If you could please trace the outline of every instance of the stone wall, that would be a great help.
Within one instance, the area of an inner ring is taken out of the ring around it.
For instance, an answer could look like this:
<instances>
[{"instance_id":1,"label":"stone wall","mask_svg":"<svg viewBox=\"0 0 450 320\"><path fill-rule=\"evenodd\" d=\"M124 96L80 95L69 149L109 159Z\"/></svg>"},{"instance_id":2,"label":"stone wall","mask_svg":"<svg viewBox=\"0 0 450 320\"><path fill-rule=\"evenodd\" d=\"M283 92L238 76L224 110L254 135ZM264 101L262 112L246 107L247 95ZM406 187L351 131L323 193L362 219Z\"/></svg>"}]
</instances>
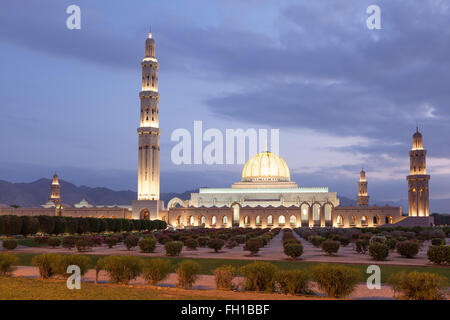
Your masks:
<instances>
[{"instance_id":1,"label":"stone wall","mask_svg":"<svg viewBox=\"0 0 450 320\"><path fill-rule=\"evenodd\" d=\"M64 208L61 215L71 217L83 217L106 218L124 218L131 219L132 217L131 211L124 208L114 207L112 208ZM0 215L7 215L30 216L49 215L53 216L56 215L55 208L0 208Z\"/></svg>"}]
</instances>

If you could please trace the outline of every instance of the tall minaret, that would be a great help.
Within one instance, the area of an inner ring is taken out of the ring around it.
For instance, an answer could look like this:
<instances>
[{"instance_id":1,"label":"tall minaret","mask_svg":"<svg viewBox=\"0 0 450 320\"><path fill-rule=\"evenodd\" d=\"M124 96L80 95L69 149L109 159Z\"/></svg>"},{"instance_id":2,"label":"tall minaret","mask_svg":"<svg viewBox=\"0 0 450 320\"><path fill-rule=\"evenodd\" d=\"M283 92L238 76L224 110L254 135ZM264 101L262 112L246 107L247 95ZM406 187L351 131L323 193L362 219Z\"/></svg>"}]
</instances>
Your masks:
<instances>
[{"instance_id":1,"label":"tall minaret","mask_svg":"<svg viewBox=\"0 0 450 320\"><path fill-rule=\"evenodd\" d=\"M426 168L426 157L427 151L423 148L422 135L417 128L413 136L413 144L412 148L409 152L410 158L410 175L407 176L408 188L409 216L429 216L429 185L430 175L427 175Z\"/></svg>"},{"instance_id":2,"label":"tall minaret","mask_svg":"<svg viewBox=\"0 0 450 320\"><path fill-rule=\"evenodd\" d=\"M360 173L360 179L358 183L358 192L357 203L358 207L362 207L370 205L369 204L368 187L368 183L366 179L365 171L363 169Z\"/></svg>"},{"instance_id":3,"label":"tall minaret","mask_svg":"<svg viewBox=\"0 0 450 320\"><path fill-rule=\"evenodd\" d=\"M54 206L59 206L57 205L61 204L60 191L60 187L58 175L55 173L53 177L52 182L50 188L50 194L49 201L53 202L56 205Z\"/></svg>"},{"instance_id":4,"label":"tall minaret","mask_svg":"<svg viewBox=\"0 0 450 320\"><path fill-rule=\"evenodd\" d=\"M152 37L151 31L145 43L145 56L142 61L142 88L139 94L140 102L140 127L137 129L139 141L138 162L138 192L137 196L139 201L147 201L139 204L133 202L133 218L146 218L150 215L152 219L157 217L159 206L155 204L159 202L160 192L160 140L159 115L158 69L159 65L155 55L155 41ZM155 200L155 203L150 202Z\"/></svg>"}]
</instances>

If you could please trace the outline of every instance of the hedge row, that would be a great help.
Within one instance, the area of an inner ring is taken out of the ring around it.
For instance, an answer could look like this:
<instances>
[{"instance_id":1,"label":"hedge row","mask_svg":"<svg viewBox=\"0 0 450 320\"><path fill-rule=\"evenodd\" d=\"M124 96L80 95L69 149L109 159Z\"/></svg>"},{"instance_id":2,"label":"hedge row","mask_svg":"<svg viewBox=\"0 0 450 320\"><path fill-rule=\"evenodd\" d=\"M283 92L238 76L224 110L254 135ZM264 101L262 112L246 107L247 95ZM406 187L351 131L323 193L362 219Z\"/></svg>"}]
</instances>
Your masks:
<instances>
[{"instance_id":1,"label":"hedge row","mask_svg":"<svg viewBox=\"0 0 450 320\"><path fill-rule=\"evenodd\" d=\"M167 226L166 222L159 220L133 220L129 219L99 218L80 218L70 217L48 216L44 215L35 217L27 216L4 215L0 217L0 235L12 236L15 235L25 235L23 236L33 235L39 232L45 234L53 234L57 235L66 233L71 234L98 233L107 231L112 232L132 231L157 230L165 229Z\"/></svg>"}]
</instances>

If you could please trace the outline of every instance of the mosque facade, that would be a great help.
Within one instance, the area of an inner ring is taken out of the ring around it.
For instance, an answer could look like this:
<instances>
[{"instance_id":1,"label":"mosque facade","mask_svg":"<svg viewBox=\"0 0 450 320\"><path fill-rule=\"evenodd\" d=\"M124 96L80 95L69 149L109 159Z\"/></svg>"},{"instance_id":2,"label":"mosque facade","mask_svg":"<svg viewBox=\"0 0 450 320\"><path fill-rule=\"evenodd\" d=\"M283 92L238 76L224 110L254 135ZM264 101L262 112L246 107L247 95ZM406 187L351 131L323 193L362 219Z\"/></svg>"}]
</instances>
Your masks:
<instances>
[{"instance_id":1,"label":"mosque facade","mask_svg":"<svg viewBox=\"0 0 450 320\"><path fill-rule=\"evenodd\" d=\"M160 141L158 75L159 66L155 51L156 47L155 41L150 33L145 43L145 56L142 61L142 87L139 94L140 102L140 124L138 130L138 176L137 199L129 206L93 206L84 200L72 207L65 205L61 202L59 181L56 173L51 182L49 201L40 208L7 208L0 206L0 214L33 215L59 215L79 217L146 219L158 219L166 221L170 228L184 228L212 227L217 228L246 227L335 227L339 228L354 227L375 227L395 224L408 217L402 216L402 207L369 206L368 183L365 170L361 170L358 185L357 206L341 206L336 192L329 191L327 187L299 187L291 178L289 167L281 157L268 151L258 153L248 160L242 171L242 179L227 188L201 188L188 199L173 198L165 205L160 199ZM426 170L426 157L427 151L423 148L422 135L417 129L413 136L413 146L410 152L410 173L407 177L409 205L409 217L429 217L429 177Z\"/></svg>"}]
</instances>

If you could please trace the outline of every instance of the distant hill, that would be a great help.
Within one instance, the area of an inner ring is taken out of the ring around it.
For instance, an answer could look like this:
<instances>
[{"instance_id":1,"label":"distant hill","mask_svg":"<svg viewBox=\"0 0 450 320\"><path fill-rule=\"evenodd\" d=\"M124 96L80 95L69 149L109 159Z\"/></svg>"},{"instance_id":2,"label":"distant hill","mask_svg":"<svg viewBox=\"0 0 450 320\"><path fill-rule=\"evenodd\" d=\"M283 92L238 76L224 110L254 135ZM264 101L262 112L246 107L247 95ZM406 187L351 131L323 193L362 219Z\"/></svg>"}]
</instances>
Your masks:
<instances>
[{"instance_id":1,"label":"distant hill","mask_svg":"<svg viewBox=\"0 0 450 320\"><path fill-rule=\"evenodd\" d=\"M99 187L94 188L85 186L77 186L64 180L60 180L62 202L72 206L84 199L91 204L100 205L131 205L131 202L137 198L137 193L131 190L123 191L115 191L107 188ZM0 204L14 205L18 205L22 207L39 207L48 201L51 180L44 178L30 183L13 183L0 180ZM181 194L173 193L161 193L161 199L166 203L174 197L178 197L182 199L190 199L190 193L195 191L187 191Z\"/></svg>"},{"instance_id":2,"label":"distant hill","mask_svg":"<svg viewBox=\"0 0 450 320\"><path fill-rule=\"evenodd\" d=\"M83 199L94 205L131 205L131 202L137 198L137 193L131 190L117 191L102 187L97 187L77 186L72 183L60 179L61 189L61 195L63 203L73 206L74 204L79 202ZM48 201L51 180L44 178L28 183L13 183L0 180L0 204L13 205L18 205L24 207L39 207ZM450 213L450 199L433 199L431 202L431 212ZM198 191L198 189L186 191L182 193L161 193L161 199L166 205L171 198L178 197L184 200L190 199L190 194ZM407 200L403 199L398 201L380 201L374 200L370 203L379 206L389 205L394 206L401 206L404 212L407 212L408 206ZM356 206L357 200L343 196L339 196L341 206Z\"/></svg>"}]
</instances>

